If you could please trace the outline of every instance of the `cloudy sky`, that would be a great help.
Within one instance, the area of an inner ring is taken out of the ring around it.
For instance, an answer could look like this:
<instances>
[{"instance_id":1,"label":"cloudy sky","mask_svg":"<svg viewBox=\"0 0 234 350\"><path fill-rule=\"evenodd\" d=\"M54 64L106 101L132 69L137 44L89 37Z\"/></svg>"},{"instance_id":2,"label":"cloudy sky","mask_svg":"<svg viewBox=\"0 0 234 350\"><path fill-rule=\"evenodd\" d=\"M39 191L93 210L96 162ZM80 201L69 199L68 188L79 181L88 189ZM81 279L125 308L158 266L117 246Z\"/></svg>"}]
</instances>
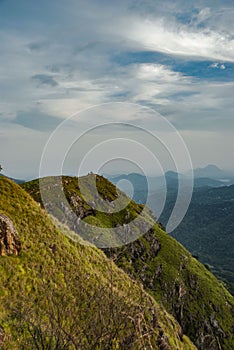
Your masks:
<instances>
[{"instance_id":1,"label":"cloudy sky","mask_svg":"<svg viewBox=\"0 0 234 350\"><path fill-rule=\"evenodd\" d=\"M144 113L139 115L138 106L133 114L129 104L150 108L158 112L179 131L186 143L195 167L213 163L225 168L234 170L233 158L234 128L234 7L233 0L190 1L186 0L164 1L150 0L121 0L117 1L103 0L40 0L0 0L0 143L1 157L0 162L9 176L27 178L37 177L42 153L48 138L60 123L73 115L93 106L108 104L115 106L102 114L99 107L88 116L92 121L85 126L85 111L80 117L66 125L69 138L69 128L85 132L85 127L104 122L133 123L149 130L157 129L158 124ZM116 101L126 107L116 113ZM67 161L67 172L75 172L70 163ZM107 135L106 130L99 129L100 134ZM87 150L88 140L83 148Z\"/></svg>"}]
</instances>

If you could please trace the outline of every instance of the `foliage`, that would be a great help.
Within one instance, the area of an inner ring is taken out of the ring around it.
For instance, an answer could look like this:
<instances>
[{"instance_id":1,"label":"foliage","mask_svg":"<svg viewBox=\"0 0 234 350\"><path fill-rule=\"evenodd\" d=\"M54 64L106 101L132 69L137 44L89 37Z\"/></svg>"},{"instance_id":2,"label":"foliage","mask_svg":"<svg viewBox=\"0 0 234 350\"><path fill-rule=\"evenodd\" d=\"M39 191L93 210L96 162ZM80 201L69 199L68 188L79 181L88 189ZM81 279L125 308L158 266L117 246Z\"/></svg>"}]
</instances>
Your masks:
<instances>
[{"instance_id":1,"label":"foliage","mask_svg":"<svg viewBox=\"0 0 234 350\"><path fill-rule=\"evenodd\" d=\"M221 345L225 349L232 349L234 344L232 327L234 302L232 297L224 287L200 262L193 258L191 254L163 230L154 222L153 229L135 242L123 247L105 251L108 256L113 258L116 264L144 286L158 302L163 304L169 312L174 315L182 327L184 332L195 342L200 349L219 349ZM108 215L108 213L102 213L97 210L89 211L88 215L84 220L106 227L115 227L118 223L123 224L127 222L127 218L133 218L141 213L143 206L130 201L129 206L122 211ZM75 194L82 199L83 208L86 204L77 185L77 178L63 178L64 188L68 200ZM98 189L100 194L105 195L105 187L108 188L108 197L110 201L116 198L116 188L103 178L98 176ZM22 185L35 199L39 200L38 180ZM152 223L151 211L147 211L144 221ZM87 191L90 202L92 192ZM84 181L89 181L87 176ZM126 215L128 210L130 215ZM45 181L53 181L48 179Z\"/></svg>"},{"instance_id":2,"label":"foliage","mask_svg":"<svg viewBox=\"0 0 234 350\"><path fill-rule=\"evenodd\" d=\"M200 349L219 349L219 345L224 349L232 349L234 344L233 331L232 327L233 319L234 302L233 298L224 287L222 283L215 278L206 268L168 234L155 225L153 234L157 237L161 245L159 252L153 257L146 254L147 251L133 260L132 255L135 246L140 243L135 242L124 248L115 250L113 255L116 257L116 263L131 276L140 281L156 300L164 305L168 312L174 315L174 316L180 324L185 334L189 336ZM143 236L140 240L146 246ZM204 336L205 342L202 343Z\"/></svg>"},{"instance_id":3,"label":"foliage","mask_svg":"<svg viewBox=\"0 0 234 350\"><path fill-rule=\"evenodd\" d=\"M58 229L40 206L23 190L19 186L4 178L0 178L1 199L0 204L0 212L5 214L13 221L22 242L22 250L19 256L10 256L0 257L0 326L6 334L7 339L1 349L6 350L31 349L45 349L49 350L72 349L92 350L113 349L162 349L162 343L169 349L196 349L187 337L183 337L180 326L169 314L144 291L140 285L132 280L97 248L73 242Z\"/></svg>"},{"instance_id":4,"label":"foliage","mask_svg":"<svg viewBox=\"0 0 234 350\"><path fill-rule=\"evenodd\" d=\"M188 249L192 254L197 256L201 262L209 264L211 271L226 283L232 293L234 293L234 256L233 252L234 240L234 185L230 186L225 186L218 188L205 188L195 189L193 195L192 200L187 213L180 225L176 228L172 235ZM165 224L175 201L176 195L171 191L168 195L168 199L163 214L160 219ZM152 204L156 205L156 196Z\"/></svg>"}]
</instances>

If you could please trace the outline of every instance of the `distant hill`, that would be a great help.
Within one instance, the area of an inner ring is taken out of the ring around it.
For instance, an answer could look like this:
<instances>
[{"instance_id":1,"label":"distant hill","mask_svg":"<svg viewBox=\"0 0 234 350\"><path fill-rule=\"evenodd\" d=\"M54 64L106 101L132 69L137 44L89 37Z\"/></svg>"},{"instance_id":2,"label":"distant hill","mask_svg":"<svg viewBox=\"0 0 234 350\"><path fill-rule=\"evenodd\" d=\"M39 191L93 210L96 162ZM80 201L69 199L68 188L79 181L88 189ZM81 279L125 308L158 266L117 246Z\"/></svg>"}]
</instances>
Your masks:
<instances>
[{"instance_id":1,"label":"distant hill","mask_svg":"<svg viewBox=\"0 0 234 350\"><path fill-rule=\"evenodd\" d=\"M164 176L147 177L143 175L134 173L118 175L116 176L109 176L108 178L113 184L117 185L121 180L125 180L129 181L132 185L134 189L133 199L140 203L145 203L148 194L160 190L166 186L167 189L178 189L178 181L180 180L182 186L186 187L191 178L190 175L179 174L174 171L167 171ZM234 181L234 175L228 174L220 169L220 172L215 168L217 171L213 177L208 176L207 173L211 175L213 166L209 166L211 167L207 167L208 171L201 169L201 172L199 169L195 170L194 175L194 187L215 187L224 186L228 184L232 184ZM121 185L121 189L125 191L128 195L129 194L127 185ZM216 176L218 172L220 176Z\"/></svg>"},{"instance_id":2,"label":"distant hill","mask_svg":"<svg viewBox=\"0 0 234 350\"><path fill-rule=\"evenodd\" d=\"M234 293L234 203L234 185L230 186L224 186L216 188L203 187L195 188L193 194L190 206L182 222L174 231L172 235L204 263L207 263L215 274L228 282L233 293ZM163 224L166 224L175 203L176 197L176 191L169 191L167 195L167 199L165 207L160 219ZM160 192L150 195L149 204L152 210L156 211L158 201L160 200Z\"/></svg>"},{"instance_id":3,"label":"distant hill","mask_svg":"<svg viewBox=\"0 0 234 350\"><path fill-rule=\"evenodd\" d=\"M133 187L133 193L132 197L136 202L141 203L145 203L147 199L147 194L150 189L149 185L153 184L151 183L149 184L148 180L144 175L135 173L131 173L129 174L125 174L114 176L107 177L112 183L116 185L129 196L131 195L131 190ZM157 187L153 186L153 190ZM125 182L122 181L125 180Z\"/></svg>"},{"instance_id":4,"label":"distant hill","mask_svg":"<svg viewBox=\"0 0 234 350\"><path fill-rule=\"evenodd\" d=\"M216 180L222 181L224 185L233 184L234 182L234 174L230 172L226 171L225 171L221 169L215 165L209 165L203 168L198 168L194 170L194 177L197 178L208 178Z\"/></svg>"},{"instance_id":5,"label":"distant hill","mask_svg":"<svg viewBox=\"0 0 234 350\"><path fill-rule=\"evenodd\" d=\"M225 185L225 182L210 178L206 177L197 177L199 178L194 178L194 187L220 187Z\"/></svg>"},{"instance_id":6,"label":"distant hill","mask_svg":"<svg viewBox=\"0 0 234 350\"><path fill-rule=\"evenodd\" d=\"M215 165L211 165L211 164L203 168L198 168L194 170L194 176L197 177L203 177L218 178L216 179L222 178L222 177L225 173L225 172Z\"/></svg>"},{"instance_id":7,"label":"distant hill","mask_svg":"<svg viewBox=\"0 0 234 350\"><path fill-rule=\"evenodd\" d=\"M194 192L191 204L187 213L181 224L172 234L181 243L204 263L208 263L211 267L212 271L220 278L228 282L230 290L234 293L234 254L233 250L234 242L234 237L232 232L234 231L234 214L232 198L233 198L233 187L225 186L226 182L221 181L213 178L203 177L194 177ZM158 213L157 209L163 198L162 187L163 177L147 178L141 175L137 177L130 174L123 176L133 184L134 190L133 199L139 203L145 203L148 197L148 204L155 214ZM167 197L164 210L159 219L165 226L167 222L176 200L178 184L178 173L170 171L165 174ZM208 166L205 168L195 170L195 174L199 176L208 174L218 178L221 176L224 180L229 175L229 182L232 183L232 176L214 166ZM186 176L183 175L183 183L186 187ZM117 181L123 178L120 174ZM116 182L116 178L112 178L111 181ZM152 192L148 192L148 188L152 188ZM230 198L226 198L229 192ZM219 237L226 237L223 240ZM230 205L226 205L230 202Z\"/></svg>"},{"instance_id":8,"label":"distant hill","mask_svg":"<svg viewBox=\"0 0 234 350\"><path fill-rule=\"evenodd\" d=\"M117 265L145 288L159 304L163 304L167 311L174 316L182 328L183 332L194 342L198 349L205 350L233 349L234 340L232 332L234 299L226 290L222 284L198 261L184 248L162 229L160 225L155 222L149 210L143 215L144 205L138 205L132 201L122 210L112 212L99 210L99 202L105 205L109 203L112 209L118 209L117 198L125 198L124 194L119 193L115 186L101 176L90 175L80 179L68 177L58 178L54 177L42 179L41 182L44 194L48 193L46 204L47 209L51 211L52 201L56 204L53 212L57 218L68 225L81 236L86 237L101 244L110 241L109 233L104 228L117 228L115 236L111 238L113 244L120 242L124 243L127 237L134 237L150 224L150 229L143 235L126 245L114 248L102 248L107 256L114 260ZM84 222L100 228L103 234L98 237L89 227L83 232L80 226L79 220L73 220L69 215L65 215L68 209L62 205L59 192L57 190L61 184L62 179L63 190L69 205L79 218ZM35 180L21 185L31 196L43 206L40 196L39 180ZM127 232L120 227L124 227L142 213L142 222L139 226L136 222ZM153 349L167 349L171 348L161 343L160 345L152 346ZM86 189L86 202L81 192L80 182ZM181 345L173 344L171 349L182 349ZM101 198L95 196L96 185ZM52 197L50 192L54 189Z\"/></svg>"}]
</instances>

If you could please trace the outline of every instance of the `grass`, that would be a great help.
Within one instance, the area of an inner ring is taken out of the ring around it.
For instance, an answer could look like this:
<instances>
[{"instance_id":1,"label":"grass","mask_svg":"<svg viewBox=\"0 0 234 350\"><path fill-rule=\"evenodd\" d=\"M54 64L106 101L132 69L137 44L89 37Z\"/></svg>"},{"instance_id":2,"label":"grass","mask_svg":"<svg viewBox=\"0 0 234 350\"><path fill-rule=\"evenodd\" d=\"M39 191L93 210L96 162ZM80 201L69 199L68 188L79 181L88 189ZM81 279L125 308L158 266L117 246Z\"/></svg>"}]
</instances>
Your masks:
<instances>
[{"instance_id":1,"label":"grass","mask_svg":"<svg viewBox=\"0 0 234 350\"><path fill-rule=\"evenodd\" d=\"M104 203L104 208L106 212L96 209L89 211L84 221L95 227L106 228L126 224L140 215L146 223L154 228L142 237L140 227L134 224L131 227L131 234L138 239L134 242L122 247L105 250L107 255L112 257L118 266L130 276L143 285L156 301L162 305L171 314L177 319L186 335L201 348L210 348L219 349L221 345L225 350L232 350L234 346L233 331L232 326L234 322L233 316L234 308L234 299L221 282L217 280L207 268L198 261L180 244L163 230L154 221L150 211L142 205L138 205L116 190L114 185L102 177L91 175L80 179L67 177L62 178L65 196L70 204L72 196L76 195L81 201L83 208L97 198L93 187L96 183L99 195L107 201L115 203L116 212L112 213L107 212L108 203ZM21 185L36 199L40 201L39 194L39 180ZM115 247L118 237L109 237L109 231L104 231L99 245L110 243ZM48 180L52 185L56 178L47 178L42 181L48 186ZM85 193L85 201L79 187L80 180ZM120 205L122 200L128 202L125 208ZM92 242L92 231L86 233ZM75 211L75 207L71 204L71 208ZM205 340L203 345L203 335L205 335ZM118 197L122 198L119 202Z\"/></svg>"},{"instance_id":2,"label":"grass","mask_svg":"<svg viewBox=\"0 0 234 350\"><path fill-rule=\"evenodd\" d=\"M55 223L56 219L51 219L39 205L19 186L6 179L0 179L0 213L6 214L13 222L19 234L22 244L22 251L19 256L12 256L0 257L0 325L4 330L7 336L7 340L1 348L5 350L32 349L96 349L159 349L162 336L167 339L168 349L196 349L187 338L182 336L180 327L173 317L148 294L144 291L139 284L131 279L99 250L95 247L82 244L82 240L75 242L68 237L72 237L76 234L60 223L60 230ZM65 236L61 231L67 231Z\"/></svg>"},{"instance_id":3,"label":"grass","mask_svg":"<svg viewBox=\"0 0 234 350\"><path fill-rule=\"evenodd\" d=\"M202 334L207 334L208 349L211 345L210 344L216 342L217 350L220 342L223 349L233 349L234 344L233 331L232 327L234 319L233 320L234 301L233 296L228 292L220 281L216 279L212 273L203 265L198 261L181 245L165 232L155 225L153 234L157 237L161 245L160 251L155 257L143 255L135 261L131 263L132 257L131 255L132 247L128 247L115 251L115 254L119 256L117 260L117 264L130 275L142 283L147 291L160 303L166 308L168 312L174 315L182 327L185 333L199 346L199 340ZM160 265L160 272L156 279L154 279L154 274L158 269ZM145 273L138 273L143 270ZM214 326L214 319L217 325ZM139 238L142 242L144 238Z\"/></svg>"}]
</instances>

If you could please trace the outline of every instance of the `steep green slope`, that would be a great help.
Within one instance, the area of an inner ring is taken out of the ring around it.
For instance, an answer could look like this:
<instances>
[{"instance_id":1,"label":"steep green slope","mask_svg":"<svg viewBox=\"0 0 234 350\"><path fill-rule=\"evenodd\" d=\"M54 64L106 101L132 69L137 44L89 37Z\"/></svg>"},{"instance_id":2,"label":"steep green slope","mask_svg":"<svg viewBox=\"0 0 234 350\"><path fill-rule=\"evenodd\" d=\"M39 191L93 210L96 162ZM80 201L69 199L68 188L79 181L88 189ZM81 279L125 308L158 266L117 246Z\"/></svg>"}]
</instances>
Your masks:
<instances>
[{"instance_id":1,"label":"steep green slope","mask_svg":"<svg viewBox=\"0 0 234 350\"><path fill-rule=\"evenodd\" d=\"M233 233L234 229L234 186L225 186L234 182L231 174L227 174L211 166L203 169L197 169L196 173L203 175L207 172L211 174L214 170L214 178L202 177L194 177L194 183L193 196L187 212L181 223L171 234L175 238L203 263L208 264L210 269L218 278L223 280L234 296L234 237ZM122 179L127 179L132 185L134 189L133 199L138 203L146 203L148 197L147 204L156 215L160 211L159 208L164 199L163 178L161 178L161 186L158 178L147 178L139 174L132 174L126 175L125 174L109 178L115 185ZM178 192L178 174L171 172L165 173L165 179L167 183L167 196L165 205L159 219L162 224L166 226L176 201ZM127 192L130 186L126 186ZM148 189L147 182L150 185ZM217 180L224 179L224 181Z\"/></svg>"},{"instance_id":2,"label":"steep green slope","mask_svg":"<svg viewBox=\"0 0 234 350\"><path fill-rule=\"evenodd\" d=\"M143 290L138 283L133 281L97 248L76 243L72 241L58 230L48 216L28 194L17 185L4 178L0 178L0 215L8 217L13 223L18 232L21 243L20 255L0 256L0 349L8 350L29 349L80 349L84 350L88 349L124 349L196 349L187 337L183 336L179 324Z\"/></svg>"},{"instance_id":3,"label":"steep green slope","mask_svg":"<svg viewBox=\"0 0 234 350\"><path fill-rule=\"evenodd\" d=\"M218 280L200 263L195 259L181 246L167 234L155 225L153 230L146 236L122 249L114 249L110 252L106 252L108 256L113 256L118 266L136 279L142 282L143 286L153 295L155 299L163 304L169 312L173 314L180 324L183 330L194 342L199 349L233 349L234 344L233 331L233 317L234 303L233 298ZM160 243L160 249L156 255L149 253L155 245L155 236Z\"/></svg>"},{"instance_id":4,"label":"steep green slope","mask_svg":"<svg viewBox=\"0 0 234 350\"><path fill-rule=\"evenodd\" d=\"M233 349L234 345L233 332L233 311L234 303L233 298L218 280L200 263L195 259L178 243L161 229L158 224L152 222L151 212L146 211L145 219L147 223L151 223L152 228L145 235L134 242L120 248L104 249L107 255L112 257L116 263L132 277L141 282L157 301L162 303L170 313L174 315L182 327L183 331L194 341L200 350ZM63 177L64 192L74 212L78 215L86 213L83 218L94 225L107 227L125 224L142 212L144 206L138 205L131 201L128 207L116 213L104 213L87 205L82 196L76 178ZM103 178L98 176L97 181L98 190L101 196L107 196L110 202L116 199L116 188ZM36 200L40 201L39 181L35 181L22 185ZM66 221L59 199L57 205L58 218ZM45 182L45 187L52 188L54 183L50 177L49 184ZM79 226L73 227L79 234ZM92 201L91 189L88 195ZM89 177L85 177L87 182Z\"/></svg>"},{"instance_id":5,"label":"steep green slope","mask_svg":"<svg viewBox=\"0 0 234 350\"><path fill-rule=\"evenodd\" d=\"M18 184L21 184L25 182L24 180L16 179L3 175L5 174L0 174L0 178L2 176L7 178L13 181Z\"/></svg>"},{"instance_id":6,"label":"steep green slope","mask_svg":"<svg viewBox=\"0 0 234 350\"><path fill-rule=\"evenodd\" d=\"M142 235L142 230L147 231L147 226L149 229L154 222L151 211L142 205L138 205L115 187L113 184L101 176L89 175L78 179L74 177L62 176L64 177L50 177L32 181L23 184L22 187L38 201L43 208L46 207L47 211L80 235L99 247L116 246L121 245L128 240L129 242ZM123 235L122 226L131 222L131 231L127 235ZM101 229L116 227L115 233L110 230L103 230ZM81 220L77 220L77 217L87 224L81 226ZM117 229L120 225L120 230Z\"/></svg>"},{"instance_id":7,"label":"steep green slope","mask_svg":"<svg viewBox=\"0 0 234 350\"><path fill-rule=\"evenodd\" d=\"M232 293L234 293L234 185L230 186L225 186L218 188L203 188L199 190L195 190L193 194L192 200L187 213L183 220L173 233L173 236L189 249L194 255L198 256L201 261L210 265L211 270L218 276L227 281L230 285ZM173 204L173 197L172 196L161 220L166 222L167 217Z\"/></svg>"}]
</instances>

